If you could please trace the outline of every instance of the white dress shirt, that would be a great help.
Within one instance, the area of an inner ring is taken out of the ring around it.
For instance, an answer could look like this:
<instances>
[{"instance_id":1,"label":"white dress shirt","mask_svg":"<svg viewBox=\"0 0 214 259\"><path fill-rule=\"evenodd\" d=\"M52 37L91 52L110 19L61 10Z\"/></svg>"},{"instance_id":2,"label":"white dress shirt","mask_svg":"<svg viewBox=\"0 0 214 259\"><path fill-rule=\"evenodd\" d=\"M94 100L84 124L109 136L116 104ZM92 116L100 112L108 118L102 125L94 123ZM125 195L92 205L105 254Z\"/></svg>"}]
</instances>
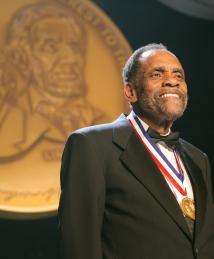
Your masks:
<instances>
[{"instance_id":1,"label":"white dress shirt","mask_svg":"<svg viewBox=\"0 0 214 259\"><path fill-rule=\"evenodd\" d=\"M185 186L187 191L187 195L186 196L194 200L194 196L192 186L189 175L188 174L183 162L178 152L176 152L180 167L181 167L183 175L184 175L184 186ZM171 148L167 146L164 142L161 141L157 143L157 145L161 151L168 160L179 173L179 168L178 168L174 152ZM163 173L163 175L168 185L175 197L179 204L180 204L182 200L184 197L173 185L166 177ZM149 127L143 120L138 117L138 118L142 124L145 130L146 131L147 131ZM171 132L169 130L169 133L165 135L167 135Z\"/></svg>"}]
</instances>

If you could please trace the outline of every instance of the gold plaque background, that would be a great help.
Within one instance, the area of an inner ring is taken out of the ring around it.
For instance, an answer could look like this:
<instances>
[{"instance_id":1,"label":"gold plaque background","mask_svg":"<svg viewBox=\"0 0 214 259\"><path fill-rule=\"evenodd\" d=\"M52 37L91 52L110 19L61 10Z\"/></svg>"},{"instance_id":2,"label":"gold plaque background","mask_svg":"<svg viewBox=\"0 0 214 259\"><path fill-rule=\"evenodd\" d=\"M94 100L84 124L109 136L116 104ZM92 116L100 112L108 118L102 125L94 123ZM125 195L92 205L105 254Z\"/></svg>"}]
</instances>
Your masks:
<instances>
[{"instance_id":1,"label":"gold plaque background","mask_svg":"<svg viewBox=\"0 0 214 259\"><path fill-rule=\"evenodd\" d=\"M58 206L59 192L59 171L61 155L65 141L70 132L80 127L111 121L128 109L123 97L121 76L122 68L131 51L128 43L114 24L92 1L74 0L42 1L30 0L8 0L1 4L0 15L0 81L2 92L0 96L0 203L0 215L4 217L17 218L34 218L49 215L55 213ZM24 35L20 27L31 23L31 15L41 13L41 17L29 25L26 30L30 35L27 43L23 39ZM75 88L70 82L76 82ZM3 92L8 89L9 95ZM57 13L57 19L52 13ZM75 59L73 66L71 58ZM75 71L79 65L79 72ZM56 9L60 10L59 15ZM23 46L24 52L21 52Z\"/></svg>"}]
</instances>

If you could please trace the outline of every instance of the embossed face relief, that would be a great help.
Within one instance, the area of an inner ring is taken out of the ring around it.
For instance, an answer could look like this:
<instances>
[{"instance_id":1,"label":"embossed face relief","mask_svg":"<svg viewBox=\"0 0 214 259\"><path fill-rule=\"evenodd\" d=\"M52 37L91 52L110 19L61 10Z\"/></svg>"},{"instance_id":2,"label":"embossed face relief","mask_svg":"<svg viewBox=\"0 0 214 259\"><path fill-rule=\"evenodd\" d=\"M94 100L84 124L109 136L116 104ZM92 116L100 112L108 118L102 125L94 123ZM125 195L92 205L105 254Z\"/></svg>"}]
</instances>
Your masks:
<instances>
[{"instance_id":1,"label":"embossed face relief","mask_svg":"<svg viewBox=\"0 0 214 259\"><path fill-rule=\"evenodd\" d=\"M34 73L44 82L39 82L39 87L41 87L50 94L56 97L63 97L68 98L72 96L76 96L83 95L84 90L84 54L81 47L83 44L81 36L81 28L80 28L68 18L60 19L62 18L45 18L33 25L31 29L30 45L32 46L32 55L34 60L33 64L34 68Z\"/></svg>"},{"instance_id":2,"label":"embossed face relief","mask_svg":"<svg viewBox=\"0 0 214 259\"><path fill-rule=\"evenodd\" d=\"M161 50L157 50L151 52L147 55L142 56L140 61L141 63L141 71L139 71L140 78L138 84L137 90L138 104L143 115L147 117L157 123L165 121L173 121L180 117L183 113L187 105L188 98L187 93L187 86L185 80L184 72L182 67L180 63L176 57L168 51Z\"/></svg>"}]
</instances>

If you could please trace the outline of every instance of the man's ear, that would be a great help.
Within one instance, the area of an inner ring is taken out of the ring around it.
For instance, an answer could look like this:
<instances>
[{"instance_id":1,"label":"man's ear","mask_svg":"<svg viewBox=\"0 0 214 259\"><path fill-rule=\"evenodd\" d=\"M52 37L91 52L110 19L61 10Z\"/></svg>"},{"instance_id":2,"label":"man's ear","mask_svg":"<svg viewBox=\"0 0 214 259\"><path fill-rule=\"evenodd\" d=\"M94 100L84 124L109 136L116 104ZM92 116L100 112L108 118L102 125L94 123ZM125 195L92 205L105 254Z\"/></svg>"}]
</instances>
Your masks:
<instances>
[{"instance_id":1,"label":"man's ear","mask_svg":"<svg viewBox=\"0 0 214 259\"><path fill-rule=\"evenodd\" d=\"M137 100L137 96L136 91L132 85L133 84L128 83L124 85L124 93L126 98L128 102L133 103L135 103Z\"/></svg>"}]
</instances>

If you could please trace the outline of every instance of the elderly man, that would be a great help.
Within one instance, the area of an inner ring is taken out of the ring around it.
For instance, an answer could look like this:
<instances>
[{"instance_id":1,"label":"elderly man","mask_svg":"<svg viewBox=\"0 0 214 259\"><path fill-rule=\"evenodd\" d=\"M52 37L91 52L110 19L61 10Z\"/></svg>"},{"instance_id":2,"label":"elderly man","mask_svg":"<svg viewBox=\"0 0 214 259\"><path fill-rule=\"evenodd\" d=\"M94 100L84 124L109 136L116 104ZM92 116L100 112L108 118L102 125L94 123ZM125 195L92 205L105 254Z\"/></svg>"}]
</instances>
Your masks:
<instances>
[{"instance_id":1,"label":"elderly man","mask_svg":"<svg viewBox=\"0 0 214 259\"><path fill-rule=\"evenodd\" d=\"M178 133L170 131L174 121L182 116L188 101L187 87L183 68L176 56L169 51L161 44L150 44L135 51L126 63L123 74L125 95L132 109L128 116L122 115L115 121L109 124L80 129L72 134L67 141L62 159L61 178L61 184L62 190L59 211L61 242L61 248L64 259L154 259L158 258L171 259L210 259L214 258L214 217L212 191L210 176L210 168L207 156L197 148L180 138Z\"/></svg>"}]
</instances>

